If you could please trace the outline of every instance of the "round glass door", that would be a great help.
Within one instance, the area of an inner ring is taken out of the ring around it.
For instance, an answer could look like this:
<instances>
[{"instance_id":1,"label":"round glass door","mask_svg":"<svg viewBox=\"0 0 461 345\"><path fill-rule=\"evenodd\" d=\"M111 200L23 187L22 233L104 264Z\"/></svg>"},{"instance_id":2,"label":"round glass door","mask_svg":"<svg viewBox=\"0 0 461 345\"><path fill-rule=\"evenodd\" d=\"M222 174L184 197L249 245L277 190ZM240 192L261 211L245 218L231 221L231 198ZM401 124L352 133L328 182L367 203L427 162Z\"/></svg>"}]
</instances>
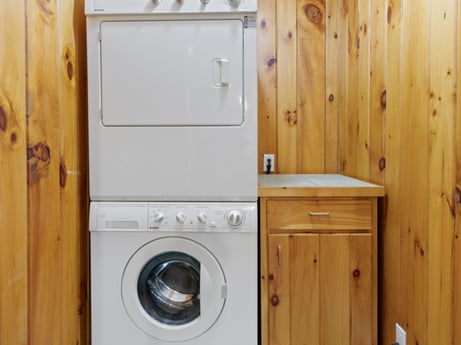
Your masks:
<instances>
[{"instance_id":1,"label":"round glass door","mask_svg":"<svg viewBox=\"0 0 461 345\"><path fill-rule=\"evenodd\" d=\"M209 250L197 242L188 239L176 237L159 238L148 243L135 252L128 262L123 273L121 290L123 303L129 316L136 326L150 336L165 341L185 341L199 336L212 327L219 317L224 307L227 290L225 277L219 262Z\"/></svg>"},{"instance_id":2,"label":"round glass door","mask_svg":"<svg viewBox=\"0 0 461 345\"><path fill-rule=\"evenodd\" d=\"M139 276L138 283L138 294L141 304L146 312L156 320L162 323L173 325L181 325L186 324L194 320L200 316L200 263L188 254L177 252L167 252L154 257L143 267Z\"/></svg>"}]
</instances>

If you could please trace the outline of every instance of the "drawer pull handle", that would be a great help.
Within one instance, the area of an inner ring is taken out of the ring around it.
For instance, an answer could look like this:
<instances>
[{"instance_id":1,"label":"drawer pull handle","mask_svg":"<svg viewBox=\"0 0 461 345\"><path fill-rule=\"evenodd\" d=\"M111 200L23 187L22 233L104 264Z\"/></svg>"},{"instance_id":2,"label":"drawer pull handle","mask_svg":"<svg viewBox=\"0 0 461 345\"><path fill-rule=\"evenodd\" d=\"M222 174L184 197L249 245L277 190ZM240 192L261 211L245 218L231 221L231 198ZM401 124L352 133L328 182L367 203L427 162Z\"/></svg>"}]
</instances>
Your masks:
<instances>
[{"instance_id":1,"label":"drawer pull handle","mask_svg":"<svg viewBox=\"0 0 461 345\"><path fill-rule=\"evenodd\" d=\"M311 216L329 216L330 214L330 212L314 212L310 211L309 214Z\"/></svg>"}]
</instances>

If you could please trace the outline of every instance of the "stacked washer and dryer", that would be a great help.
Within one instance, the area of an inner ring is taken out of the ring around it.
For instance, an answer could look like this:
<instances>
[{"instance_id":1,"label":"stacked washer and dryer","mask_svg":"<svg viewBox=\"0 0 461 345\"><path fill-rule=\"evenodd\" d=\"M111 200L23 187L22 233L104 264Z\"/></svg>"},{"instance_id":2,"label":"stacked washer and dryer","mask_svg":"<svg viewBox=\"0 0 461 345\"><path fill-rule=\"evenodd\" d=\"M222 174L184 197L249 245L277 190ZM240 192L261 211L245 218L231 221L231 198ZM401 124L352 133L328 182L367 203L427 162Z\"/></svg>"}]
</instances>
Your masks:
<instances>
[{"instance_id":1,"label":"stacked washer and dryer","mask_svg":"<svg viewBox=\"0 0 461 345\"><path fill-rule=\"evenodd\" d=\"M257 328L257 86L256 63L256 0L86 0L88 65L90 174L90 208L92 345L163 345L175 343L182 345L257 345Z\"/></svg>"}]
</instances>

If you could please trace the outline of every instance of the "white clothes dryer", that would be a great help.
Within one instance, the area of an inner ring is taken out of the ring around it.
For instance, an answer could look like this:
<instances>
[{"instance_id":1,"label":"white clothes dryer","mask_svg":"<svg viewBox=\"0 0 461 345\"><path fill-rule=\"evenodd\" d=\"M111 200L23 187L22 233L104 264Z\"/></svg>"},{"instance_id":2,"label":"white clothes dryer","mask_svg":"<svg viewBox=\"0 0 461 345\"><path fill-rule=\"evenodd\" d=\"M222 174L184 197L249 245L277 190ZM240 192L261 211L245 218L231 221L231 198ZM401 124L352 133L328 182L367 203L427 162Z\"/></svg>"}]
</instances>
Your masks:
<instances>
[{"instance_id":1,"label":"white clothes dryer","mask_svg":"<svg viewBox=\"0 0 461 345\"><path fill-rule=\"evenodd\" d=\"M257 69L256 0L86 0L88 69L89 143L90 195L92 201L257 201Z\"/></svg>"},{"instance_id":2,"label":"white clothes dryer","mask_svg":"<svg viewBox=\"0 0 461 345\"><path fill-rule=\"evenodd\" d=\"M257 203L104 203L92 202L90 217L91 240L92 345L169 345L173 343L183 345L258 345L257 303Z\"/></svg>"}]
</instances>

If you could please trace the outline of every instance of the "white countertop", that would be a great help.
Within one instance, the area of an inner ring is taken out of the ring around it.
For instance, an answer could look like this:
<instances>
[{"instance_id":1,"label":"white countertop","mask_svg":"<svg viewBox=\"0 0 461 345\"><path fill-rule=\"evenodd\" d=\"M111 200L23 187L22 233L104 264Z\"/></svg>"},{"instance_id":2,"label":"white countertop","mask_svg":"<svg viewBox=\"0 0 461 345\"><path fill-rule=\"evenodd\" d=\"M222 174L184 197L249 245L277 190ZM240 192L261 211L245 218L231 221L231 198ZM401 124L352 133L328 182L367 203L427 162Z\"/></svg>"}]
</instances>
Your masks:
<instances>
[{"instance_id":1,"label":"white countertop","mask_svg":"<svg viewBox=\"0 0 461 345\"><path fill-rule=\"evenodd\" d=\"M384 187L371 183L343 175L339 174L263 174L258 176L259 192L259 196L348 196L352 197L357 196L384 196Z\"/></svg>"}]
</instances>

